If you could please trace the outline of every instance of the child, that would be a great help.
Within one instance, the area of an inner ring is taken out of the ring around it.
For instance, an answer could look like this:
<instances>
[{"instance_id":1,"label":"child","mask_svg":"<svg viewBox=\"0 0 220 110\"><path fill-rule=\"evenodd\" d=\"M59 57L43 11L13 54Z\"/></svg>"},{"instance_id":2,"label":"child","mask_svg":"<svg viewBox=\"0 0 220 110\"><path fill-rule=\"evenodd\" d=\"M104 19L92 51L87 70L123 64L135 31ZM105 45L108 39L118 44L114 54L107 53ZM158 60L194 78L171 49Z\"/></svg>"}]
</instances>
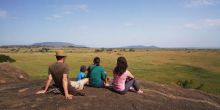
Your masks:
<instances>
[{"instance_id":1,"label":"child","mask_svg":"<svg viewBox=\"0 0 220 110\"><path fill-rule=\"evenodd\" d=\"M85 74L86 70L86 66L84 65L83 64L80 68L80 72L78 74L76 79L78 80L76 81L70 81L72 86L76 89L78 90L82 90L84 88L84 84L85 86L89 81L88 77L87 79Z\"/></svg>"},{"instance_id":2,"label":"child","mask_svg":"<svg viewBox=\"0 0 220 110\"><path fill-rule=\"evenodd\" d=\"M86 66L84 65L83 64L80 68L80 71L77 76L77 81L81 80L86 77L85 74L86 70Z\"/></svg>"},{"instance_id":3,"label":"child","mask_svg":"<svg viewBox=\"0 0 220 110\"><path fill-rule=\"evenodd\" d=\"M134 78L134 77L127 69L128 66L125 57L119 57L117 60L117 64L115 68L114 67L113 75L114 73L113 86L113 90L120 94L126 94L131 87L133 87L136 91L136 92L140 94L144 92L140 89L140 88L137 82Z\"/></svg>"}]
</instances>

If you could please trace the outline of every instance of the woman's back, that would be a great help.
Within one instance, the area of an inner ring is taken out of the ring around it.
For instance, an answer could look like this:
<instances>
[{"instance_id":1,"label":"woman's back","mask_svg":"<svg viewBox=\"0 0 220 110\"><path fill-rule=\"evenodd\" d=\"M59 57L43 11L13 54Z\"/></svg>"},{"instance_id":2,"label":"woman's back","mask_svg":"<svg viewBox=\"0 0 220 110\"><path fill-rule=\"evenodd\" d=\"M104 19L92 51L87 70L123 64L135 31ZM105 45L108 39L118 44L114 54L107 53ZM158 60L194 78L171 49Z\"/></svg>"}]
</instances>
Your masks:
<instances>
[{"instance_id":1,"label":"woman's back","mask_svg":"<svg viewBox=\"0 0 220 110\"><path fill-rule=\"evenodd\" d=\"M91 65L89 69L90 72L88 78L89 76L89 84L94 87L100 87L101 81L104 80L105 80L106 76L106 74L103 67L101 66Z\"/></svg>"},{"instance_id":2,"label":"woman's back","mask_svg":"<svg viewBox=\"0 0 220 110\"><path fill-rule=\"evenodd\" d=\"M121 74L114 74L113 84L114 82L113 87L113 88L118 91L121 91L125 89L125 82L128 76L129 71L127 69L123 74L119 75Z\"/></svg>"}]
</instances>

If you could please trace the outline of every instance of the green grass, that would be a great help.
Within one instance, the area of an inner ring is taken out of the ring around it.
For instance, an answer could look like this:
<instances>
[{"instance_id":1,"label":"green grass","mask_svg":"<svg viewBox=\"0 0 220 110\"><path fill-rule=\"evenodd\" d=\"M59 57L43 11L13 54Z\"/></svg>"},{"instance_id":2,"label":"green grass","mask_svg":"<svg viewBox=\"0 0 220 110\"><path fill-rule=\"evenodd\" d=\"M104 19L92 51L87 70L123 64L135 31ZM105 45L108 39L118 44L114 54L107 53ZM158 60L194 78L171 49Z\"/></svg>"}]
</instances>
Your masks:
<instances>
[{"instance_id":1,"label":"green grass","mask_svg":"<svg viewBox=\"0 0 220 110\"><path fill-rule=\"evenodd\" d=\"M178 80L193 80L193 87L197 87L201 83L205 85L200 90L220 95L220 51L209 51L203 50L193 51L189 53L184 50L173 51L175 50L151 50L147 51L125 52L118 52L120 51L109 53L105 52L95 53L90 49L78 50L80 49L68 49L69 52L67 57L66 62L69 66L70 70L70 77L75 77L78 72L81 65L85 65L89 66L91 64L94 57L99 56L101 59L101 64L107 72L109 76L112 76L112 71L116 63L117 57L122 55L126 57L128 61L129 68L128 68L131 72L136 78L141 79L153 81L166 84L175 85ZM35 53L3 53L17 60L13 64L21 68L27 72L33 79L46 79L47 75L48 66L54 62L55 62L54 52L46 53L39 53L33 52ZM121 55L117 54L120 53Z\"/></svg>"}]
</instances>

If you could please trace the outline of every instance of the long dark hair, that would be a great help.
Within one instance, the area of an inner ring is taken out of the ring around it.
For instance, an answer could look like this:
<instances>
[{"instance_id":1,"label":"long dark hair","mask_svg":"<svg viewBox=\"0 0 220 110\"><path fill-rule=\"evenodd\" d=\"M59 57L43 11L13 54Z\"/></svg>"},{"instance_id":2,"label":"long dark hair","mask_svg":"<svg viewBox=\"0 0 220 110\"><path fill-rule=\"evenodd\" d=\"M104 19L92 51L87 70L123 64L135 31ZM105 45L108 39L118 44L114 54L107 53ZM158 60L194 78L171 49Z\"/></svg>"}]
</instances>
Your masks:
<instances>
[{"instance_id":1,"label":"long dark hair","mask_svg":"<svg viewBox=\"0 0 220 110\"><path fill-rule=\"evenodd\" d=\"M100 58L99 57L95 57L93 61L94 65L99 66L100 64Z\"/></svg>"},{"instance_id":2,"label":"long dark hair","mask_svg":"<svg viewBox=\"0 0 220 110\"><path fill-rule=\"evenodd\" d=\"M117 62L117 64L115 68L114 69L113 73L116 74L121 75L126 71L128 66L127 61L125 57L118 57Z\"/></svg>"}]
</instances>

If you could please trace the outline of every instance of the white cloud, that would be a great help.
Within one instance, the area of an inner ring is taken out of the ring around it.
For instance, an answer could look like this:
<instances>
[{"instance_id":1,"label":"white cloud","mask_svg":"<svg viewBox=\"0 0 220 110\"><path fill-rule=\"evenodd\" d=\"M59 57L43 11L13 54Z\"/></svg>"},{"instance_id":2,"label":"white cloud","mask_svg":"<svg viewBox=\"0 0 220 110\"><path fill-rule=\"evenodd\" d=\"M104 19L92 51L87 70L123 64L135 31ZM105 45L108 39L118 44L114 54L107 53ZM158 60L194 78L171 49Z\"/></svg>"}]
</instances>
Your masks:
<instances>
[{"instance_id":1,"label":"white cloud","mask_svg":"<svg viewBox=\"0 0 220 110\"><path fill-rule=\"evenodd\" d=\"M136 25L130 22L126 22L128 23L124 23L124 26L129 27L135 26Z\"/></svg>"},{"instance_id":2,"label":"white cloud","mask_svg":"<svg viewBox=\"0 0 220 110\"><path fill-rule=\"evenodd\" d=\"M51 15L45 18L48 20L51 20L65 17L72 14L76 12L77 11L86 12L90 11L88 10L88 6L85 4L73 5L67 4L69 5L64 5L60 7L60 10L59 8L57 9L61 11L60 12L56 14Z\"/></svg>"},{"instance_id":3,"label":"white cloud","mask_svg":"<svg viewBox=\"0 0 220 110\"><path fill-rule=\"evenodd\" d=\"M52 20L54 18L50 17L46 17L47 20Z\"/></svg>"},{"instance_id":4,"label":"white cloud","mask_svg":"<svg viewBox=\"0 0 220 110\"><path fill-rule=\"evenodd\" d=\"M63 16L56 14L55 14L50 17L54 18L62 18Z\"/></svg>"},{"instance_id":5,"label":"white cloud","mask_svg":"<svg viewBox=\"0 0 220 110\"><path fill-rule=\"evenodd\" d=\"M60 18L64 17L62 15L54 14L48 17L46 17L47 20L51 20Z\"/></svg>"},{"instance_id":6,"label":"white cloud","mask_svg":"<svg viewBox=\"0 0 220 110\"><path fill-rule=\"evenodd\" d=\"M8 12L5 10L0 10L0 18L4 18L8 17Z\"/></svg>"},{"instance_id":7,"label":"white cloud","mask_svg":"<svg viewBox=\"0 0 220 110\"><path fill-rule=\"evenodd\" d=\"M68 15L74 13L71 11L64 11L63 13Z\"/></svg>"},{"instance_id":8,"label":"white cloud","mask_svg":"<svg viewBox=\"0 0 220 110\"><path fill-rule=\"evenodd\" d=\"M75 8L82 11L86 12L90 11L88 9L88 6L85 4L80 4L82 5L75 5Z\"/></svg>"},{"instance_id":9,"label":"white cloud","mask_svg":"<svg viewBox=\"0 0 220 110\"><path fill-rule=\"evenodd\" d=\"M217 3L216 0L186 0L187 3L186 4L187 7L191 7L204 6L213 5Z\"/></svg>"},{"instance_id":10,"label":"white cloud","mask_svg":"<svg viewBox=\"0 0 220 110\"><path fill-rule=\"evenodd\" d=\"M65 10L73 11L77 11L88 12L89 10L87 5L85 4L79 4L75 5L69 4L68 5L64 5L63 8Z\"/></svg>"},{"instance_id":11,"label":"white cloud","mask_svg":"<svg viewBox=\"0 0 220 110\"><path fill-rule=\"evenodd\" d=\"M204 20L200 20L193 23L189 23L185 24L186 29L187 28L196 29L200 29L210 27L220 27L220 19L206 19Z\"/></svg>"}]
</instances>

